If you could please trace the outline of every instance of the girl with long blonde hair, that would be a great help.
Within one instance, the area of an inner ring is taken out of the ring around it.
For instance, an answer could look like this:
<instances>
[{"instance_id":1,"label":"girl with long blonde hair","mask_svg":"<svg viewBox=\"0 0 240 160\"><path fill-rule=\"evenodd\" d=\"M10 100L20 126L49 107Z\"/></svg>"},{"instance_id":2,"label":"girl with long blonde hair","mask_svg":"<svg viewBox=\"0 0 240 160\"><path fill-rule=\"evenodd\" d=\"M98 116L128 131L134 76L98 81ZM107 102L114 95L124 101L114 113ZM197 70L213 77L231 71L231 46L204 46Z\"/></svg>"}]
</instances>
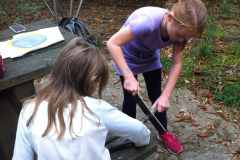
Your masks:
<instances>
[{"instance_id":1,"label":"girl with long blonde hair","mask_svg":"<svg viewBox=\"0 0 240 160\"><path fill-rule=\"evenodd\" d=\"M141 122L126 115L116 109L106 102L102 100L102 93L108 82L108 64L104 56L100 53L96 47L89 44L82 38L75 38L67 44L58 57L53 67L49 83L39 91L35 98L27 101L23 105L24 107L20 114L18 123L13 160L30 160L33 156L35 151L39 160L50 160L54 159L71 160L93 160L100 159L109 160L110 156L109 151L104 147L108 130L116 135L127 138L133 142L138 146L147 145L150 139L150 131ZM93 94L96 90L98 86L98 98L93 98Z\"/></svg>"}]
</instances>

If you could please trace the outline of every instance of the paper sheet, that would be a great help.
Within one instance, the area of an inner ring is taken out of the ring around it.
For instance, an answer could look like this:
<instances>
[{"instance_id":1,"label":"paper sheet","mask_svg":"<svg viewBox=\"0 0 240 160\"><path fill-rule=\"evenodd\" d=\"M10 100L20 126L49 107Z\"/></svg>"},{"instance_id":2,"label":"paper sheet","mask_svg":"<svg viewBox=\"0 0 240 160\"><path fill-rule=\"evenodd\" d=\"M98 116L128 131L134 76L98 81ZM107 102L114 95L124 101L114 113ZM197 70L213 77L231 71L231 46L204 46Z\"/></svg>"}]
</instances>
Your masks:
<instances>
[{"instance_id":1,"label":"paper sheet","mask_svg":"<svg viewBox=\"0 0 240 160\"><path fill-rule=\"evenodd\" d=\"M21 56L31 51L46 47L50 45L58 42L64 40L64 39L58 27L59 26L54 27L41 29L33 32L27 32L15 35L14 35L12 40L9 40L4 42L0 42L0 53L3 59L8 57L12 58Z\"/></svg>"}]
</instances>

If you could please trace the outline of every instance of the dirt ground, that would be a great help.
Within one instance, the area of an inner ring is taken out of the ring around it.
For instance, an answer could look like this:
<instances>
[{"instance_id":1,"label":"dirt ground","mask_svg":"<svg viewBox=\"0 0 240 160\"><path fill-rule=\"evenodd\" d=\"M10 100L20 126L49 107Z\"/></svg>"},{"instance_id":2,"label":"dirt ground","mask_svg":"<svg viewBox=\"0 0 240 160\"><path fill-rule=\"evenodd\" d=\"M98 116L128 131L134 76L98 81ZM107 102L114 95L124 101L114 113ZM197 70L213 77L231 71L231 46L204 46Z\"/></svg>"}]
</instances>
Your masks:
<instances>
[{"instance_id":1,"label":"dirt ground","mask_svg":"<svg viewBox=\"0 0 240 160\"><path fill-rule=\"evenodd\" d=\"M216 160L223 159L238 159L240 156L239 145L240 147L240 133L236 126L238 124L227 120L220 114L215 114L206 112L207 110L213 111L214 108L210 105L205 103L206 98L194 100L195 95L189 90L176 88L174 90L170 99L171 107L168 112L168 127L169 131L177 135L179 140L184 147L184 151L179 155L173 155L166 151L166 146L155 138L157 133L153 126L149 123L146 124L153 134L152 140L153 139L157 142L158 148L153 155L146 160L165 159L172 160L173 159L212 159ZM102 39L102 41L107 41L113 34L117 32L131 13L138 8L145 6L158 6L163 7L166 1L166 0L114 0L98 1L100 0L94 0L90 1L83 1L78 19L82 21L88 28L93 35ZM110 80L102 98L111 104L121 110L123 95L121 85L118 76L114 70L111 61L109 61L110 69ZM55 23L54 19L47 8L42 10L37 19L31 16L29 18L25 15L25 21L20 21L20 23L31 23L37 20L47 19ZM148 106L151 106L146 92L146 87L143 78L139 78L141 89L141 96L145 99ZM61 0L61 7L67 17L69 16L70 0ZM38 78L35 80L36 88L44 86L47 82L47 76ZM8 28L10 23L15 20L10 18L1 21L0 30ZM204 0L204 2L208 8L209 12L214 10L215 6L212 2ZM142 111L138 108L137 113L137 118L140 119L143 115ZM75 16L79 1L74 1L74 14ZM190 120L178 121L182 116L190 117ZM49 4L52 8L53 4L48 0ZM206 106L207 108L202 108L198 106ZM59 21L62 17L59 14ZM11 17L15 14L11 13L10 17ZM21 14L16 14L19 16L24 16ZM162 81L166 82L166 78ZM198 41L194 41L196 44Z\"/></svg>"}]
</instances>

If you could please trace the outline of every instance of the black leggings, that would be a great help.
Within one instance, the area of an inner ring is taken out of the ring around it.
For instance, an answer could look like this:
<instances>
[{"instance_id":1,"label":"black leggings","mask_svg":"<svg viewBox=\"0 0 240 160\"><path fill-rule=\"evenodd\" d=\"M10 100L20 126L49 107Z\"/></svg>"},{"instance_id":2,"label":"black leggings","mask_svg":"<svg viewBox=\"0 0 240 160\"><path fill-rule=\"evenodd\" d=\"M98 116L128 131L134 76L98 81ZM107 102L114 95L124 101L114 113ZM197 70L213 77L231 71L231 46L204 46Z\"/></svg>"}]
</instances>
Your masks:
<instances>
[{"instance_id":1,"label":"black leggings","mask_svg":"<svg viewBox=\"0 0 240 160\"><path fill-rule=\"evenodd\" d=\"M157 69L155 70L143 73L144 78L146 83L148 93L148 97L149 97L152 104L152 106L155 102L160 96L162 92L161 89L161 69ZM122 110L123 112L133 118L136 118L136 103L134 99L133 98L132 93L130 93L123 87L124 81L123 76L120 76L121 81L124 92L124 98ZM167 131L167 122L166 111L163 111L165 112L155 114L156 117ZM137 79L137 75L133 76Z\"/></svg>"}]
</instances>

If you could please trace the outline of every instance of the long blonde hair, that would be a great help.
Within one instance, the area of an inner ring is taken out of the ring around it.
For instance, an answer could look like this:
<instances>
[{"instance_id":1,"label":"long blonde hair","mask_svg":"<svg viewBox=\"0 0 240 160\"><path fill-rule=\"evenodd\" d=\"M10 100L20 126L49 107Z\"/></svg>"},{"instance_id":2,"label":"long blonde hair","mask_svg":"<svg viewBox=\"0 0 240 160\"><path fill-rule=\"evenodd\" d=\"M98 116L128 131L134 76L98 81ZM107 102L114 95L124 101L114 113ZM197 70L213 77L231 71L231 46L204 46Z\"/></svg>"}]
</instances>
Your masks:
<instances>
[{"instance_id":1,"label":"long blonde hair","mask_svg":"<svg viewBox=\"0 0 240 160\"><path fill-rule=\"evenodd\" d=\"M205 6L201 0L168 0L166 4L167 9L174 12L174 23L179 26L184 26L188 28L189 30L193 31L197 31L198 35L198 37L201 37L206 22L207 14L207 10ZM182 44L182 48L183 50L187 43L187 38Z\"/></svg>"},{"instance_id":2,"label":"long blonde hair","mask_svg":"<svg viewBox=\"0 0 240 160\"><path fill-rule=\"evenodd\" d=\"M69 131L72 137L72 118L73 118L78 106L78 100L80 100L82 105L82 112L84 115L84 107L92 114L96 116L99 120L97 124L101 123L100 122L99 118L89 109L85 102L83 98L87 96L91 97L96 90L98 84L99 89L98 92L98 98L102 98L102 92L106 86L108 82L108 64L104 56L100 53L96 47L89 44L82 38L75 38L68 43L61 52L56 61L54 65L52 70L50 79L48 84L40 90L34 99L27 101L23 104L24 108L30 103L35 102L35 107L32 114L27 123L27 127L32 122L40 104L44 100L48 100L48 124L45 131L42 136L44 136L48 134L54 125L59 139L64 135L66 128L63 116L64 109L66 108L68 104L71 104L70 118ZM57 129L56 124L56 117L57 115L59 120L60 126L60 133Z\"/></svg>"}]
</instances>

